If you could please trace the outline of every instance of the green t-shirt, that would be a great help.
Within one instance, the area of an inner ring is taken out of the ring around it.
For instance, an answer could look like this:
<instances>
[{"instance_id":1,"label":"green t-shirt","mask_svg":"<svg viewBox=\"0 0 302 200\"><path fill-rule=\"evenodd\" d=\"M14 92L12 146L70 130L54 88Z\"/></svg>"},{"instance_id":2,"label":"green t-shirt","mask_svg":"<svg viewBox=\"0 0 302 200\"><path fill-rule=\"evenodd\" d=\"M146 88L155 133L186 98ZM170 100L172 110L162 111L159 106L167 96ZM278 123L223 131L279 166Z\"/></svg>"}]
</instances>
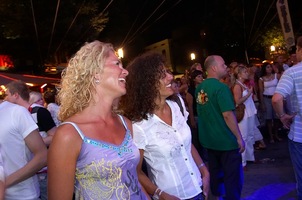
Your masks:
<instances>
[{"instance_id":1,"label":"green t-shirt","mask_svg":"<svg viewBox=\"0 0 302 200\"><path fill-rule=\"evenodd\" d=\"M222 114L223 112L230 111L235 109L233 97L231 92L227 85L214 78L208 78L198 85L195 93L197 104L198 121L199 133L199 139L201 144L206 148L216 150L222 150L222 151L238 149L237 139L227 125Z\"/></svg>"}]
</instances>

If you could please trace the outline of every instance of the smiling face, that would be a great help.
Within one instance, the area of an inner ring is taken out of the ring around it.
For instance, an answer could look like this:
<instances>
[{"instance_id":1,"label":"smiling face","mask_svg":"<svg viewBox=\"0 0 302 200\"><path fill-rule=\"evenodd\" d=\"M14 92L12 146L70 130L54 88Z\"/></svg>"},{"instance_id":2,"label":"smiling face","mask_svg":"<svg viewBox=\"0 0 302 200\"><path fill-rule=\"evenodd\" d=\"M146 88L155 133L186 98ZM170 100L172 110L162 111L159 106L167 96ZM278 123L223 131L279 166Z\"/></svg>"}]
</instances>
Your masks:
<instances>
[{"instance_id":1,"label":"smiling face","mask_svg":"<svg viewBox=\"0 0 302 200\"><path fill-rule=\"evenodd\" d=\"M125 79L128 74L128 70L124 69L122 64L120 60L113 51L110 51L104 65L103 72L100 74L96 74L94 78L100 80L100 84L99 84L103 91L108 91L106 92L112 93L112 92L119 97L125 94L126 94L126 81Z\"/></svg>"},{"instance_id":2,"label":"smiling face","mask_svg":"<svg viewBox=\"0 0 302 200\"><path fill-rule=\"evenodd\" d=\"M173 76L170 72L169 73L165 67L163 67L161 79L159 81L160 83L159 88L159 92L161 97L166 99L167 97L171 96L174 92L172 88L172 86L171 81L173 80Z\"/></svg>"}]
</instances>

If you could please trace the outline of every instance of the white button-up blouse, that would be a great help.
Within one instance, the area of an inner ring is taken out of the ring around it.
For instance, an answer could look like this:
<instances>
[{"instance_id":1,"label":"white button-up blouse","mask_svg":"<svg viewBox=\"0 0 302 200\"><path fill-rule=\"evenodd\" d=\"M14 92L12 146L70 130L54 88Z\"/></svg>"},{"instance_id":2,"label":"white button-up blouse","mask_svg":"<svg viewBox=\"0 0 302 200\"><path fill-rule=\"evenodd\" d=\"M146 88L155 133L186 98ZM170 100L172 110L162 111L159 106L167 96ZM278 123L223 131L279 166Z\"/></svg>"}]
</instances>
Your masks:
<instances>
[{"instance_id":1,"label":"white button-up blouse","mask_svg":"<svg viewBox=\"0 0 302 200\"><path fill-rule=\"evenodd\" d=\"M138 148L144 150L144 157L146 161L148 169L148 175L151 181L162 190L179 198L184 199L189 199L201 193L202 180L200 172L193 159L191 152L191 132L186 120L187 120L182 114L177 103L167 100L167 102L172 112L172 126L168 125L157 116L155 115L149 115L148 120L144 120L133 124L133 132L134 142Z\"/></svg>"}]
</instances>

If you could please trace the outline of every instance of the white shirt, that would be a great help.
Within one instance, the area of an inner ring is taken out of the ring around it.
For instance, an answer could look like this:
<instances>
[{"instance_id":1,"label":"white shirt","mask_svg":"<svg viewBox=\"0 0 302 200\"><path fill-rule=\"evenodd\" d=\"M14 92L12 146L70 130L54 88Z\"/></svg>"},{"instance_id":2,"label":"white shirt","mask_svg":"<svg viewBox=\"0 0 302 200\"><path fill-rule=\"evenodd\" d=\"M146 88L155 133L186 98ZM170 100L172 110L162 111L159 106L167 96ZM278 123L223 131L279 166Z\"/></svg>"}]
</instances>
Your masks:
<instances>
[{"instance_id":1,"label":"white shirt","mask_svg":"<svg viewBox=\"0 0 302 200\"><path fill-rule=\"evenodd\" d=\"M59 105L58 105L55 103L49 103L47 106L47 108L51 115L57 127L58 126L59 126L61 122L59 121L58 117L58 113L60 108Z\"/></svg>"},{"instance_id":2,"label":"white shirt","mask_svg":"<svg viewBox=\"0 0 302 200\"><path fill-rule=\"evenodd\" d=\"M32 158L32 154L26 145L24 140L30 133L38 128L27 109L21 106L4 101L4 102L0 104L0 138L1 152L3 160L4 175L6 177L18 170L28 163ZM37 199L39 196L39 184L36 175L35 175L25 180L6 189L5 194L5 200L28 200Z\"/></svg>"},{"instance_id":3,"label":"white shirt","mask_svg":"<svg viewBox=\"0 0 302 200\"><path fill-rule=\"evenodd\" d=\"M186 118L182 114L177 103L167 100L167 102L172 112L172 126L168 125L157 116L155 115L149 115L148 120L144 120L133 124L133 132L134 142L138 148L144 150L144 155L148 168L148 173L150 180L162 190L168 193L176 196L182 199L189 199L201 193L201 188L202 184L201 175L193 159L191 152L191 132L189 127L186 122Z\"/></svg>"}]
</instances>

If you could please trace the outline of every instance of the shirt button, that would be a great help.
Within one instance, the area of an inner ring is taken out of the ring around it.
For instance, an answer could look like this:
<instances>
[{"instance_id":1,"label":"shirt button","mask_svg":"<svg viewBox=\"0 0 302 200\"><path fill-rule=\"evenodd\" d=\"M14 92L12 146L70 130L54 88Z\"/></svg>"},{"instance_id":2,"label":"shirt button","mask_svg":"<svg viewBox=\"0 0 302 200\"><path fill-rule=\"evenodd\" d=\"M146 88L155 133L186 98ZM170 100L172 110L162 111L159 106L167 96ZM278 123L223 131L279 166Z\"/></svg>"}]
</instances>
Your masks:
<instances>
[{"instance_id":1,"label":"shirt button","mask_svg":"<svg viewBox=\"0 0 302 200\"><path fill-rule=\"evenodd\" d=\"M183 144L181 144L181 147L183 147Z\"/></svg>"},{"instance_id":2,"label":"shirt button","mask_svg":"<svg viewBox=\"0 0 302 200\"><path fill-rule=\"evenodd\" d=\"M173 131L176 132L176 130Z\"/></svg>"},{"instance_id":3,"label":"shirt button","mask_svg":"<svg viewBox=\"0 0 302 200\"><path fill-rule=\"evenodd\" d=\"M190 174L193 175L193 173Z\"/></svg>"},{"instance_id":4,"label":"shirt button","mask_svg":"<svg viewBox=\"0 0 302 200\"><path fill-rule=\"evenodd\" d=\"M186 161L189 159L185 158Z\"/></svg>"}]
</instances>

